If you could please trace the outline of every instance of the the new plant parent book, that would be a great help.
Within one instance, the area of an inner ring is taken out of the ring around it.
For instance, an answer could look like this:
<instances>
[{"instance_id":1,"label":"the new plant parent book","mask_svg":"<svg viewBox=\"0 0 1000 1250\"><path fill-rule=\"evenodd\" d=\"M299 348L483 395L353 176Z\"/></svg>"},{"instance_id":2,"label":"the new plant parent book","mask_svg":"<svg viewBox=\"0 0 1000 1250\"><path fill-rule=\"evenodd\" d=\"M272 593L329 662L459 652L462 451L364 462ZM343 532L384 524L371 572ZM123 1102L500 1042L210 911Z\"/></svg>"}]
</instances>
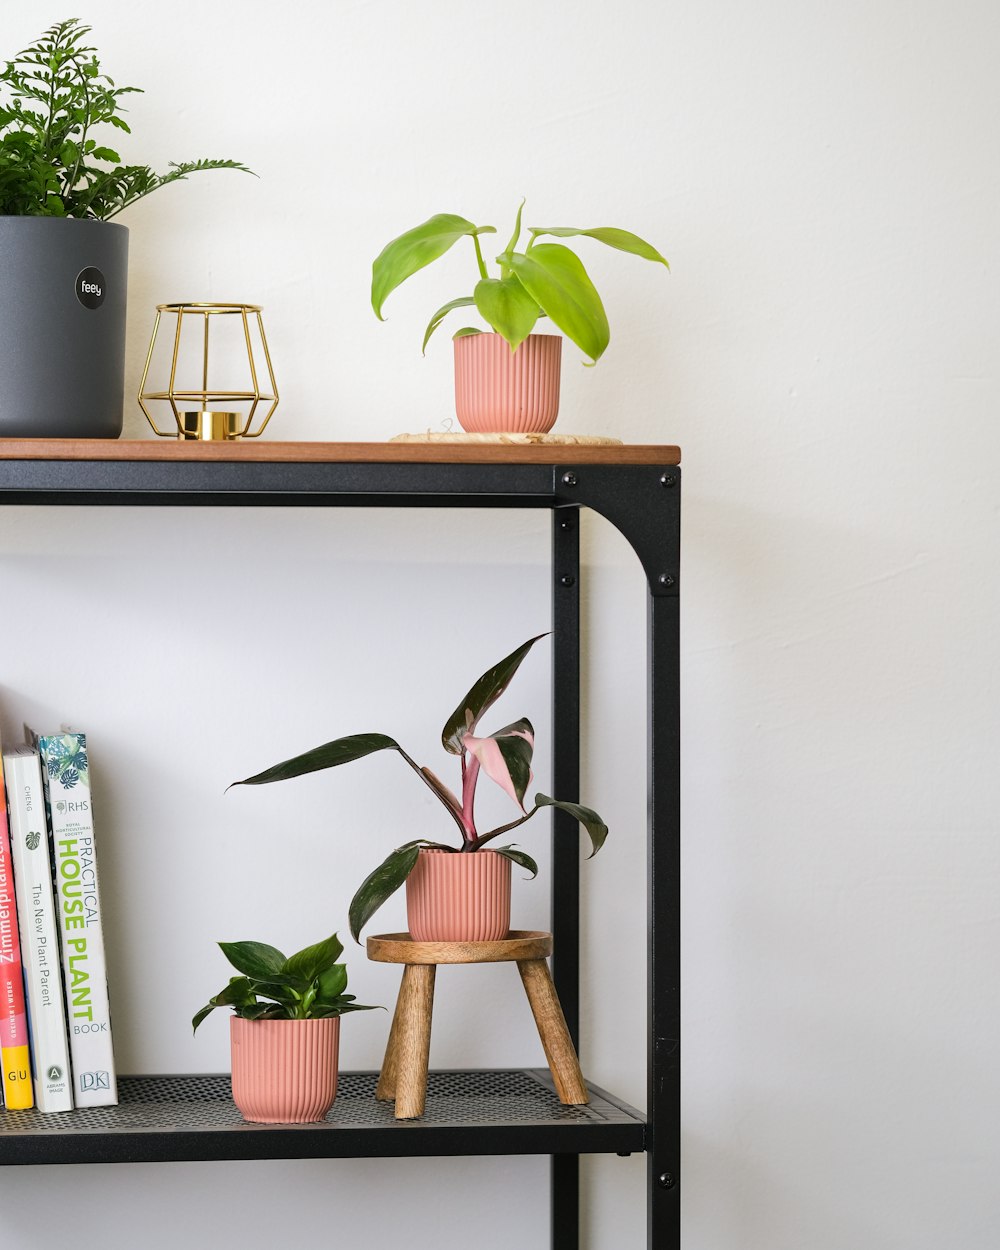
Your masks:
<instances>
[{"instance_id":1,"label":"the new plant parent book","mask_svg":"<svg viewBox=\"0 0 1000 1250\"><path fill-rule=\"evenodd\" d=\"M36 1107L42 1112L70 1111L73 1105L66 1016L63 990L41 767L38 753L30 747L18 747L2 756L7 781L11 845L29 1021Z\"/></svg>"},{"instance_id":2,"label":"the new plant parent book","mask_svg":"<svg viewBox=\"0 0 1000 1250\"><path fill-rule=\"evenodd\" d=\"M77 1107L115 1104L118 1100L112 1041L88 756L85 735L78 732L38 737L49 814L56 903L62 951L69 1038L73 1072L73 1096Z\"/></svg>"},{"instance_id":3,"label":"the new plant parent book","mask_svg":"<svg viewBox=\"0 0 1000 1250\"><path fill-rule=\"evenodd\" d=\"M2 756L0 752L0 1060L4 1100L8 1109L30 1108L33 1104L29 1044L23 987L23 977L6 805Z\"/></svg>"}]
</instances>

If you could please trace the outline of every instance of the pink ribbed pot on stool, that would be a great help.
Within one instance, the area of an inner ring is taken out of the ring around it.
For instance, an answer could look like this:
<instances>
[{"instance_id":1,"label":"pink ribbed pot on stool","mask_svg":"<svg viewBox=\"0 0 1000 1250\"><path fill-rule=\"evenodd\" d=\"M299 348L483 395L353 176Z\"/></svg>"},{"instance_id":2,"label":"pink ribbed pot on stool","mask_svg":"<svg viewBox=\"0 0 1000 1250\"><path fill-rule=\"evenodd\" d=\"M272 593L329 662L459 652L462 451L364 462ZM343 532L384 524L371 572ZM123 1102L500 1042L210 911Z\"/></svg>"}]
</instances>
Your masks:
<instances>
[{"instance_id":1,"label":"pink ribbed pot on stool","mask_svg":"<svg viewBox=\"0 0 1000 1250\"><path fill-rule=\"evenodd\" d=\"M504 856L488 850L465 853L421 848L416 864L405 881L409 935L416 941L495 941L505 938L510 928L511 861Z\"/></svg>"},{"instance_id":2,"label":"pink ribbed pot on stool","mask_svg":"<svg viewBox=\"0 0 1000 1250\"><path fill-rule=\"evenodd\" d=\"M234 1102L246 1120L259 1123L305 1123L323 1121L334 1101L337 1092L340 1017L294 1020L284 1019L254 1020L233 1016L231 1020L232 1086Z\"/></svg>"},{"instance_id":3,"label":"pink ribbed pot on stool","mask_svg":"<svg viewBox=\"0 0 1000 1250\"><path fill-rule=\"evenodd\" d=\"M555 423L559 407L562 338L557 335L530 334L513 354L507 341L496 333L462 335L454 340L456 413L464 430L470 433L547 433Z\"/></svg>"}]
</instances>

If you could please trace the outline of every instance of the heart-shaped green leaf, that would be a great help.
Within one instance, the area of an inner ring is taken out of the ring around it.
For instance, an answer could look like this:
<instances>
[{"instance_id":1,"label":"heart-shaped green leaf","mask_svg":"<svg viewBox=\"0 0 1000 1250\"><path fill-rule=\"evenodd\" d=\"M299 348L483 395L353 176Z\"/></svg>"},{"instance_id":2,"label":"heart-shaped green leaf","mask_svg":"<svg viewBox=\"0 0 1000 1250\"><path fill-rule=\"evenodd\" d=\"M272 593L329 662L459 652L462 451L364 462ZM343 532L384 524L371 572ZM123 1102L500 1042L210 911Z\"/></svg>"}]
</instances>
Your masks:
<instances>
[{"instance_id":1,"label":"heart-shaped green leaf","mask_svg":"<svg viewBox=\"0 0 1000 1250\"><path fill-rule=\"evenodd\" d=\"M420 225L405 232L387 245L373 263L372 276L371 303L376 316L382 321L382 307L387 296L406 279L444 254L462 237L494 232L494 227L478 227L468 220L453 214L436 214Z\"/></svg>"},{"instance_id":2,"label":"heart-shaped green leaf","mask_svg":"<svg viewBox=\"0 0 1000 1250\"><path fill-rule=\"evenodd\" d=\"M446 722L441 734L444 749L453 754L461 755L464 749L463 740L466 733L473 733L480 718L505 691L524 658L535 642L547 635L541 634L526 641L480 677Z\"/></svg>"},{"instance_id":3,"label":"heart-shaped green leaf","mask_svg":"<svg viewBox=\"0 0 1000 1250\"><path fill-rule=\"evenodd\" d=\"M608 833L608 828L598 814L592 810L579 804L559 801L539 793L535 797L535 807L551 806L566 812L583 825L590 837L592 845L591 858L603 845Z\"/></svg>"},{"instance_id":4,"label":"heart-shaped green leaf","mask_svg":"<svg viewBox=\"0 0 1000 1250\"><path fill-rule=\"evenodd\" d=\"M559 244L538 244L525 254L509 253L500 259L510 265L528 293L559 328L596 363L610 342L610 331L602 302L581 261L569 248Z\"/></svg>"},{"instance_id":5,"label":"heart-shaped green leaf","mask_svg":"<svg viewBox=\"0 0 1000 1250\"><path fill-rule=\"evenodd\" d=\"M318 977L320 973L334 965L343 951L342 945L335 934L321 942L310 946L289 957L285 962L282 972L293 978L299 978L307 982L311 982Z\"/></svg>"},{"instance_id":6,"label":"heart-shaped green leaf","mask_svg":"<svg viewBox=\"0 0 1000 1250\"><path fill-rule=\"evenodd\" d=\"M561 237L587 236L619 250L639 256L650 261L661 263L669 270L669 263L654 247L633 233L618 228L606 227L583 229L560 227L528 227L534 237L545 235Z\"/></svg>"},{"instance_id":7,"label":"heart-shaped green leaf","mask_svg":"<svg viewBox=\"0 0 1000 1250\"><path fill-rule=\"evenodd\" d=\"M393 851L365 880L355 893L349 908L349 925L354 938L360 945L360 933L365 924L378 909L404 882L418 860L420 842Z\"/></svg>"},{"instance_id":8,"label":"heart-shaped green leaf","mask_svg":"<svg viewBox=\"0 0 1000 1250\"><path fill-rule=\"evenodd\" d=\"M502 279L484 279L476 285L474 294L476 307L488 324L507 341L513 353L530 334L538 318L539 309L537 304L526 291L515 275Z\"/></svg>"},{"instance_id":9,"label":"heart-shaped green leaf","mask_svg":"<svg viewBox=\"0 0 1000 1250\"><path fill-rule=\"evenodd\" d=\"M258 785L283 780L349 763L375 752L387 749L400 750L399 744L388 736L374 733L345 736L320 746L269 768L260 773L232 784L237 785Z\"/></svg>"},{"instance_id":10,"label":"heart-shaped green leaf","mask_svg":"<svg viewBox=\"0 0 1000 1250\"><path fill-rule=\"evenodd\" d=\"M229 961L238 971L252 978L272 979L279 978L284 968L285 958L282 952L267 944L250 941L228 943L220 941L219 946Z\"/></svg>"},{"instance_id":11,"label":"heart-shaped green leaf","mask_svg":"<svg viewBox=\"0 0 1000 1250\"><path fill-rule=\"evenodd\" d=\"M346 988L348 981L346 966L342 964L335 964L321 971L318 976L318 990L315 1001L319 1004L330 1005L342 996Z\"/></svg>"}]
</instances>

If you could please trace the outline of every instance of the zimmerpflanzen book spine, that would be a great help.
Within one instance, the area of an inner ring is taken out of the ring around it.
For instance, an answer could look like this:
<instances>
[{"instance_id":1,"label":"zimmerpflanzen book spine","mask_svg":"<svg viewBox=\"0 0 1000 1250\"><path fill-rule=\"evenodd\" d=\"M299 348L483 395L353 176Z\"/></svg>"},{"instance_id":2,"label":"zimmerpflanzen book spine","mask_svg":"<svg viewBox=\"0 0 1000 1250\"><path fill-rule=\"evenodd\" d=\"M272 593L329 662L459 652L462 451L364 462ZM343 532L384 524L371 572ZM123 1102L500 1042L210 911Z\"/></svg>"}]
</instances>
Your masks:
<instances>
[{"instance_id":1,"label":"zimmerpflanzen book spine","mask_svg":"<svg viewBox=\"0 0 1000 1250\"><path fill-rule=\"evenodd\" d=\"M29 747L18 747L3 756L7 780L11 846L29 1022L35 1101L40 1112L60 1112L72 1109L73 1103L66 1016L63 989L41 766L38 753Z\"/></svg>"},{"instance_id":2,"label":"zimmerpflanzen book spine","mask_svg":"<svg viewBox=\"0 0 1000 1250\"><path fill-rule=\"evenodd\" d=\"M73 1096L77 1106L116 1105L118 1098L112 1039L96 849L86 737L81 732L38 737L49 819L57 910L62 955L73 1080Z\"/></svg>"},{"instance_id":3,"label":"zimmerpflanzen book spine","mask_svg":"<svg viewBox=\"0 0 1000 1250\"><path fill-rule=\"evenodd\" d=\"M2 1068L2 1085L5 1104L11 1110L31 1108L34 1102L31 1077L30 1056L23 986L23 977L10 847L2 758L0 752L0 1064Z\"/></svg>"}]
</instances>

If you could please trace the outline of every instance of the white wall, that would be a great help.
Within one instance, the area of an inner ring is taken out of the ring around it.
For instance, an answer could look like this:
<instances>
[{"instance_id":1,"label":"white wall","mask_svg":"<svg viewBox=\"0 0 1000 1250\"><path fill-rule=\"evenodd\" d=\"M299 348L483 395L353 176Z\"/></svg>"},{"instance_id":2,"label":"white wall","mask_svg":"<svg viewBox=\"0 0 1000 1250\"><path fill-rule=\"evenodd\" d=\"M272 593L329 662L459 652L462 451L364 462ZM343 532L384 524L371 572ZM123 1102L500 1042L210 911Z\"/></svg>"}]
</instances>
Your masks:
<instances>
[{"instance_id":1,"label":"white wall","mask_svg":"<svg viewBox=\"0 0 1000 1250\"><path fill-rule=\"evenodd\" d=\"M993 1250L999 1225L996 1050L1000 871L996 809L997 421L998 15L990 1L895 3L528 4L175 2L158 20L133 4L92 0L86 13L112 76L147 88L132 104L134 160L239 156L261 175L205 174L132 209L128 393L135 391L157 301L235 298L262 302L281 391L275 438L354 440L442 426L451 412L448 339L418 353L425 319L468 280L469 258L456 254L394 295L381 326L368 309L369 262L388 238L436 211L455 211L506 229L522 194L530 222L622 225L650 238L672 259L672 274L593 246L585 255L609 308L614 343L593 372L567 354L561 429L684 446L685 1245L693 1250ZM2 510L3 728L71 720L91 731L102 809L116 1033L123 1070L208 1071L227 1063L222 1020L189 1037L188 1017L225 976L213 940L251 935L290 945L341 928L352 888L395 838L423 831L424 799L387 759L275 791L222 793L227 781L332 735L374 727L396 734L431 761L438 725L475 674L547 621L547 516L435 513L38 512ZM546 1167L534 1158L11 1170L0 1177L5 1246L54 1250L63 1235L32 1217L56 1180L107 1250L172 1246L178 1219L193 1245L262 1247L301 1230L327 1244L533 1250L545 1246ZM599 1083L643 1101L642 579L622 540L597 521L587 527L587 796L613 826L605 852L586 868L585 1066ZM515 984L456 976L439 989L435 1063L542 1062ZM590 1250L643 1245L644 1163L613 1158L586 1165L586 1217ZM346 1027L345 1066L378 1065L387 1019L377 1012ZM546 658L528 662L507 708L545 720ZM22 46L61 10L7 4L2 51ZM391 1003L393 980L355 955L351 973L365 998ZM519 891L524 924L544 924L546 883ZM130 403L126 434L146 435Z\"/></svg>"}]
</instances>

